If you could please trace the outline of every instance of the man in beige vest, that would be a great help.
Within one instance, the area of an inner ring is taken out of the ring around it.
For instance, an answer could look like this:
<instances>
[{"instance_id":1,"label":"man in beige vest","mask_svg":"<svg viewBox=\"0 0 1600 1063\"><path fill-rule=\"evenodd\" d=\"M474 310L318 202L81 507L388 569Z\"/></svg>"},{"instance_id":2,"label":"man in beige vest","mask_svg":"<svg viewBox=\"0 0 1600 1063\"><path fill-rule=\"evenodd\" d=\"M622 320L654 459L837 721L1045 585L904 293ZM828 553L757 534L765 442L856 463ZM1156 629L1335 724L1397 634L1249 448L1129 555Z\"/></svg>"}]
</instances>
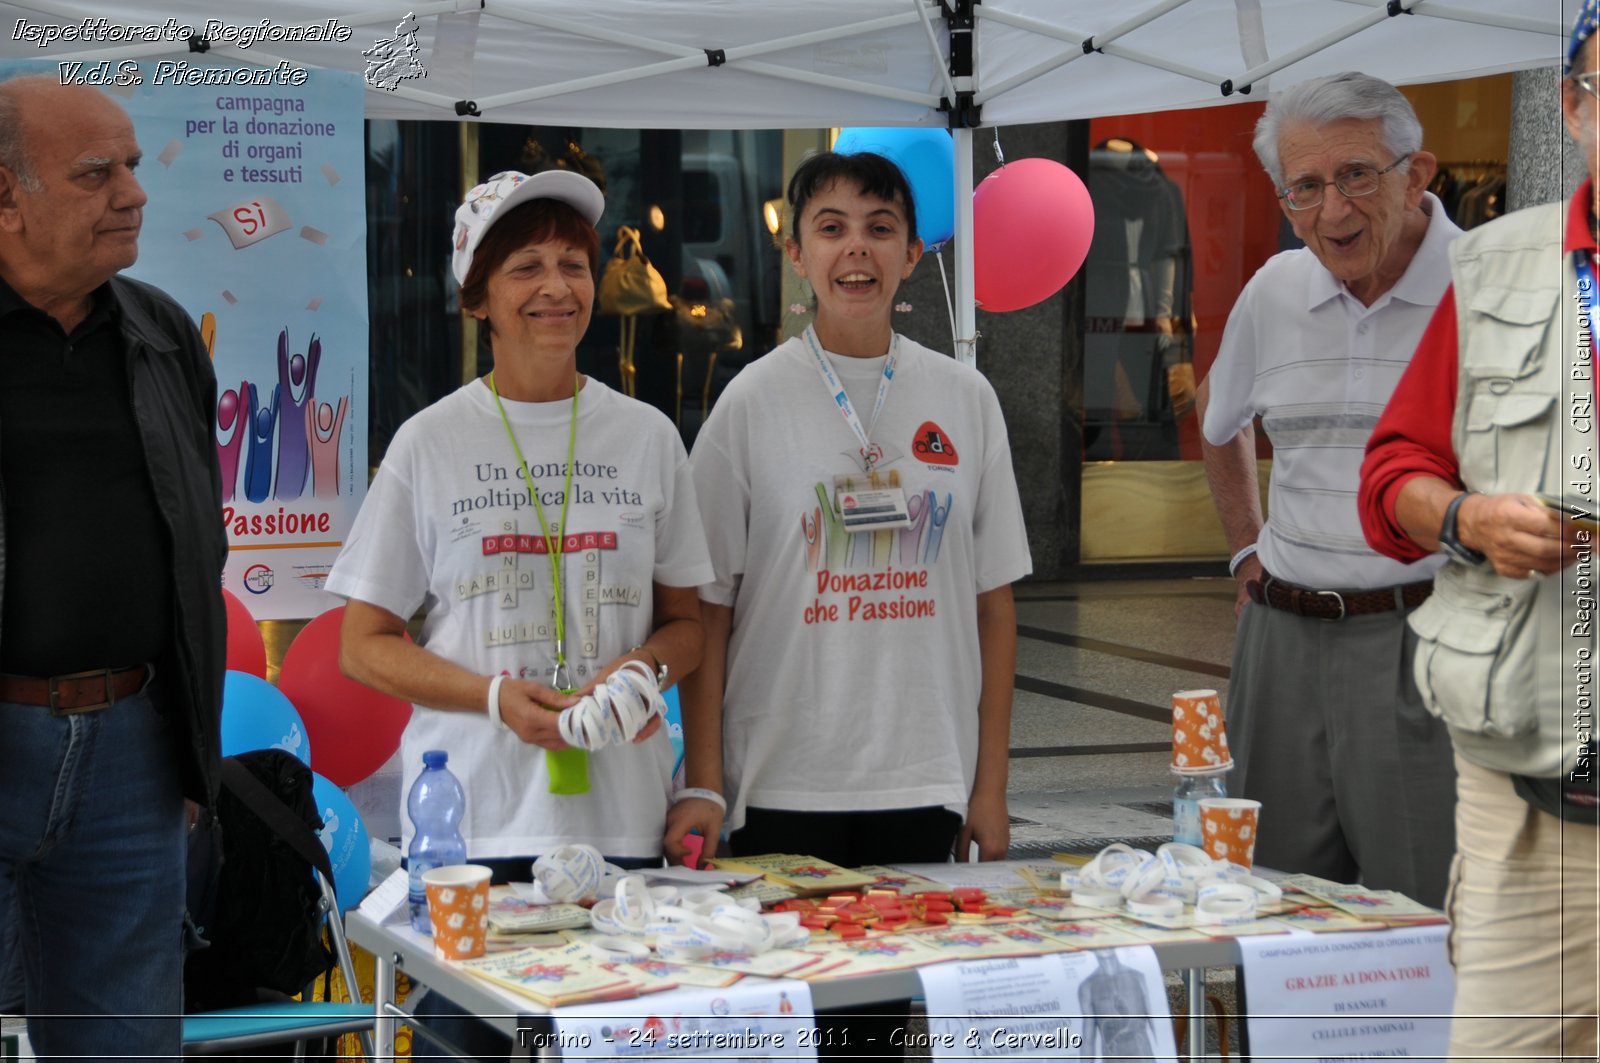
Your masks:
<instances>
[{"instance_id":1,"label":"man in beige vest","mask_svg":"<svg viewBox=\"0 0 1600 1063\"><path fill-rule=\"evenodd\" d=\"M1404 562L1446 553L1434 594L1409 620L1418 642L1414 673L1425 704L1450 727L1458 773L1457 854L1451 880L1452 957L1458 974L1451 1058L1595 1058L1597 1049L1597 804L1592 737L1595 658L1596 437L1594 352L1597 179L1600 167L1600 43L1594 39L1598 0L1586 0L1571 40L1561 100L1567 128L1581 149L1589 177L1570 202L1523 210L1470 232L1451 248L1452 283L1368 445L1360 498L1364 531L1373 548ZM1562 507L1592 510L1588 519L1562 519Z\"/></svg>"}]
</instances>

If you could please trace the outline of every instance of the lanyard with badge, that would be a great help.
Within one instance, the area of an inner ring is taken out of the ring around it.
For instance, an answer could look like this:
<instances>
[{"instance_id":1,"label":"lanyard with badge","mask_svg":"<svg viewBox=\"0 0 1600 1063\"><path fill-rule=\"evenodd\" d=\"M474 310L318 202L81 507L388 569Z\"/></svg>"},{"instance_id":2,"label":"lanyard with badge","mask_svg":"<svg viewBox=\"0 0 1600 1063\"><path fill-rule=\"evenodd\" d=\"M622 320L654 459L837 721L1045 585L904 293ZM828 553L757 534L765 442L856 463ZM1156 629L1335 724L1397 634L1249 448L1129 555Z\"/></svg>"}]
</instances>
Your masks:
<instances>
[{"instance_id":1,"label":"lanyard with badge","mask_svg":"<svg viewBox=\"0 0 1600 1063\"><path fill-rule=\"evenodd\" d=\"M569 694L575 691L565 653L562 565L571 492L580 391L575 373L569 439L560 522L553 536L539 500L537 488L497 390L494 373L490 371L488 382L503 424L523 471L529 494L541 527L551 568L555 640L555 658L548 685L554 689ZM572 748L559 751L545 750L550 792L557 794L581 794L589 792L588 753L583 749Z\"/></svg>"},{"instance_id":2,"label":"lanyard with badge","mask_svg":"<svg viewBox=\"0 0 1600 1063\"><path fill-rule=\"evenodd\" d=\"M895 469L885 476L874 468L881 451L871 443L871 433L885 404L898 360L899 334L893 334L877 390L870 422L864 426L830 361L817 339L813 325L808 327L802 337L825 388L858 443L862 470L834 476L833 509L847 532L894 530L911 526L906 497Z\"/></svg>"}]
</instances>

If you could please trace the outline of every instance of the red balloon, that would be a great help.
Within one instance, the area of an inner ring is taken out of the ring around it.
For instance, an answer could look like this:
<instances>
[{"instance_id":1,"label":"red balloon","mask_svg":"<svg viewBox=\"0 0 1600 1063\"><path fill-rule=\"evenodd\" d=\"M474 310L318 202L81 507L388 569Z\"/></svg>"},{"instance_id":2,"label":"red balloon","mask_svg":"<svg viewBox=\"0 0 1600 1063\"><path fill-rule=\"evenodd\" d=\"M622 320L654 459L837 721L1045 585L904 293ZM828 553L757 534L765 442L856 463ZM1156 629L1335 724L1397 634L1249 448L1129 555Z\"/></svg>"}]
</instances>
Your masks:
<instances>
[{"instance_id":1,"label":"red balloon","mask_svg":"<svg viewBox=\"0 0 1600 1063\"><path fill-rule=\"evenodd\" d=\"M973 194L974 291L982 309L995 313L1030 307L1055 294L1078 272L1087 256L1094 230L1094 209L1085 185L1073 171L1053 160L1030 158L1009 163L983 180Z\"/></svg>"},{"instance_id":2,"label":"red balloon","mask_svg":"<svg viewBox=\"0 0 1600 1063\"><path fill-rule=\"evenodd\" d=\"M312 768L342 788L369 777L396 751L412 710L412 704L371 689L344 676L338 666L343 605L316 616L296 637L286 653L277 684L301 715L312 749Z\"/></svg>"},{"instance_id":3,"label":"red balloon","mask_svg":"<svg viewBox=\"0 0 1600 1063\"><path fill-rule=\"evenodd\" d=\"M227 631L226 666L228 670L244 672L265 679L267 672L266 651L260 629L245 605L229 590L223 588L222 593L225 602Z\"/></svg>"}]
</instances>

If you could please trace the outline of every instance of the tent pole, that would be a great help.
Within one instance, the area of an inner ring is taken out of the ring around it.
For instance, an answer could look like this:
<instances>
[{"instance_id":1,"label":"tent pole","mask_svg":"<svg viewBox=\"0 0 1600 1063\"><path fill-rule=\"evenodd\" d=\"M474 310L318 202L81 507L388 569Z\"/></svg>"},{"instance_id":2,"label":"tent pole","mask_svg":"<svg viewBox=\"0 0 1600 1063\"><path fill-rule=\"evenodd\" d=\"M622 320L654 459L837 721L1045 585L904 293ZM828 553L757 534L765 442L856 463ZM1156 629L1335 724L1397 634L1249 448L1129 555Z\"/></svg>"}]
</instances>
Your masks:
<instances>
[{"instance_id":1,"label":"tent pole","mask_svg":"<svg viewBox=\"0 0 1600 1063\"><path fill-rule=\"evenodd\" d=\"M951 130L954 142L956 217L954 249L956 335L955 340L955 356L966 365L976 366L976 304L974 290L975 261L973 245L973 129L964 127Z\"/></svg>"}]
</instances>

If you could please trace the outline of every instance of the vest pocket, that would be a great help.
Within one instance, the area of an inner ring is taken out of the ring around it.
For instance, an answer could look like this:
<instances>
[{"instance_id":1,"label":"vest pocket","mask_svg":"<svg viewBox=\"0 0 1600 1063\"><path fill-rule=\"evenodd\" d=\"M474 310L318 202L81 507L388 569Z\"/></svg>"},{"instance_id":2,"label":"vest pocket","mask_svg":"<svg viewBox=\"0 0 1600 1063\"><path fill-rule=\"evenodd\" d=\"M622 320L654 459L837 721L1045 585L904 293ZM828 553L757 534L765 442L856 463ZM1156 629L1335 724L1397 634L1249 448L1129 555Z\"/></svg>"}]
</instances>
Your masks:
<instances>
[{"instance_id":1,"label":"vest pocket","mask_svg":"<svg viewBox=\"0 0 1600 1063\"><path fill-rule=\"evenodd\" d=\"M1536 655L1524 633L1533 612L1534 581L1497 580L1495 589L1471 588L1444 572L1436 580L1434 594L1413 612L1407 622L1419 639L1413 673L1426 708L1452 728L1496 738L1514 738L1532 733L1537 727Z\"/></svg>"},{"instance_id":2,"label":"vest pocket","mask_svg":"<svg viewBox=\"0 0 1600 1063\"><path fill-rule=\"evenodd\" d=\"M1526 486L1529 471L1542 476L1552 432L1549 423L1556 404L1556 395L1513 390L1518 382L1503 378L1474 379L1467 412L1460 466L1464 473L1471 475L1473 488L1489 492L1500 490L1502 472Z\"/></svg>"},{"instance_id":3,"label":"vest pocket","mask_svg":"<svg viewBox=\"0 0 1600 1063\"><path fill-rule=\"evenodd\" d=\"M1554 415L1556 394L1536 389L1544 366L1546 338L1557 310L1558 291L1484 286L1471 295L1459 339L1465 419L1459 466L1479 491L1505 490L1498 486L1502 476L1515 477L1525 491L1529 471L1542 474L1551 433L1547 418Z\"/></svg>"}]
</instances>

